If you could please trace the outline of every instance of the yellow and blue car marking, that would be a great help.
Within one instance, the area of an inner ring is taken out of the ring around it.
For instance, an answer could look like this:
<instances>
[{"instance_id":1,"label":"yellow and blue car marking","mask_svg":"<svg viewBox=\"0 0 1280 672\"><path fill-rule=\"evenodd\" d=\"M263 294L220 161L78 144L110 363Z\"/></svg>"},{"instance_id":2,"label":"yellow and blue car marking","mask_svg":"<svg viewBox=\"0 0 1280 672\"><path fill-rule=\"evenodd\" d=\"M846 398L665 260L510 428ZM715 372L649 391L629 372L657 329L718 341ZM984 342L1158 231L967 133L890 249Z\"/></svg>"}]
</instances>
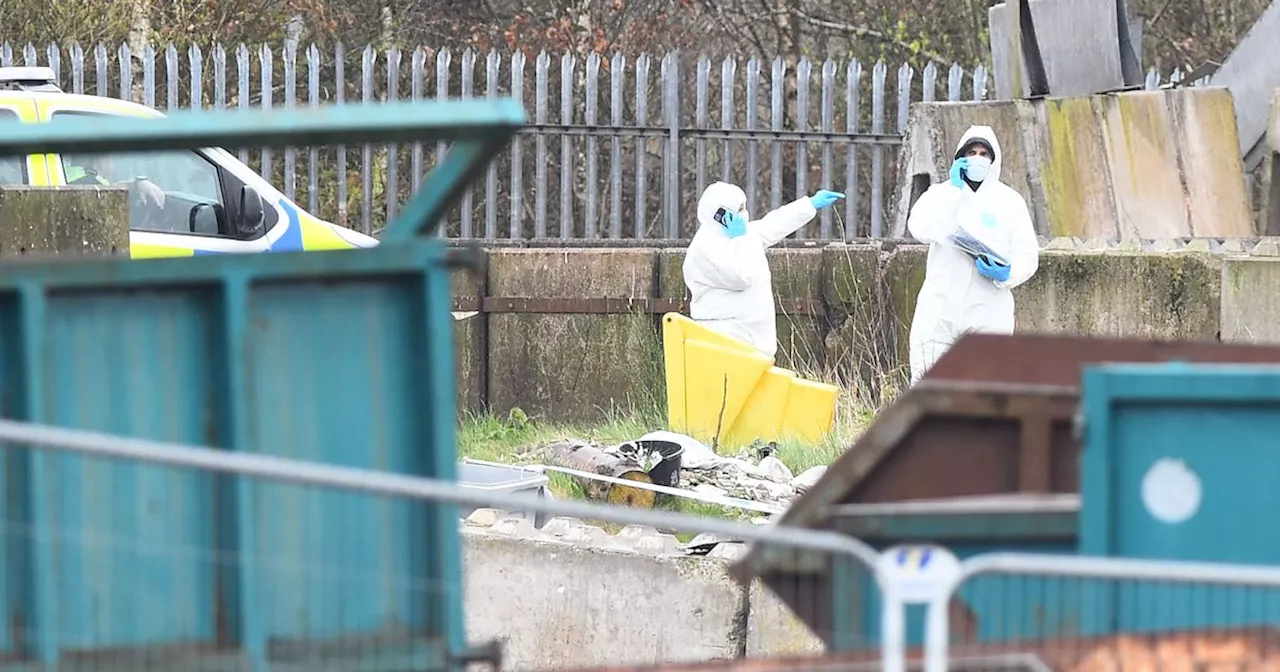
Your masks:
<instances>
[{"instance_id":1,"label":"yellow and blue car marking","mask_svg":"<svg viewBox=\"0 0 1280 672\"><path fill-rule=\"evenodd\" d=\"M262 236L253 240L240 240L228 237L156 231L134 230L130 231L130 255L136 259L242 253L333 250L376 246L378 241L370 236L324 221L299 207L251 169L225 150L211 148L200 153L221 170L254 189L261 195L266 206L275 211L274 223ZM0 90L0 107L16 114L22 123L48 123L59 110L150 118L164 117L159 111L124 100L96 96L44 91ZM67 185L60 156L56 154L27 156L27 182L32 186L58 187Z\"/></svg>"}]
</instances>

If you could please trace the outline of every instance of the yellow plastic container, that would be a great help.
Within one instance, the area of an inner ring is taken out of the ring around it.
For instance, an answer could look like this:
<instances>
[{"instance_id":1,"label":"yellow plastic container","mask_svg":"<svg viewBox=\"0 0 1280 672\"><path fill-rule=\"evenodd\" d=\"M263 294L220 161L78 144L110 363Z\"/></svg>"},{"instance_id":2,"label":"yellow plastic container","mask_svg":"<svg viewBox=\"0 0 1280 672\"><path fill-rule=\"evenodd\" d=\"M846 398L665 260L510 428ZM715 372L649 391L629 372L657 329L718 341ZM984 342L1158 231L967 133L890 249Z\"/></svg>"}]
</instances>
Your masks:
<instances>
[{"instance_id":1,"label":"yellow plastic container","mask_svg":"<svg viewBox=\"0 0 1280 672\"><path fill-rule=\"evenodd\" d=\"M756 440L773 441L793 440L811 444L820 442L832 430L839 387L799 378L794 372L774 366L774 359L746 343L720 333L677 313L668 313L663 316L663 340L669 429L689 435L709 445L732 447L747 445Z\"/></svg>"}]
</instances>

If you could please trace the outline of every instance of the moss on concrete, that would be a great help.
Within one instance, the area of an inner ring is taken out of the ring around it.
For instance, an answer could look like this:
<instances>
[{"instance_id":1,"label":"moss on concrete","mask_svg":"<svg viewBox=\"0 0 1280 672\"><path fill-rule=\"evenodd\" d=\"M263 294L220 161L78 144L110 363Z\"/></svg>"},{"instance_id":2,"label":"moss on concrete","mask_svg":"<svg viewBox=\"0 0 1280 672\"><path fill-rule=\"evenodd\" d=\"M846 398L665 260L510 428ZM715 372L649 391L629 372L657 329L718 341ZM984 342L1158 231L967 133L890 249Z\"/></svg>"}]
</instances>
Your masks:
<instances>
[{"instance_id":1,"label":"moss on concrete","mask_svg":"<svg viewBox=\"0 0 1280 672\"><path fill-rule=\"evenodd\" d=\"M1043 253L1037 276L1015 292L1018 330L1104 336L1173 339L1213 339L1217 336L1221 301L1220 263L1210 255L1182 253L1155 254L1149 253Z\"/></svg>"},{"instance_id":2,"label":"moss on concrete","mask_svg":"<svg viewBox=\"0 0 1280 672\"><path fill-rule=\"evenodd\" d=\"M682 267L685 257L685 249L663 249L658 251L658 297L670 299L688 299L688 292L684 282Z\"/></svg>"},{"instance_id":3,"label":"moss on concrete","mask_svg":"<svg viewBox=\"0 0 1280 672\"><path fill-rule=\"evenodd\" d=\"M922 245L896 247L884 259L884 282L888 307L887 314L893 319L890 324L894 359L886 363L886 371L899 377L906 376L909 365L909 334L919 292L924 283L928 248Z\"/></svg>"},{"instance_id":4,"label":"moss on concrete","mask_svg":"<svg viewBox=\"0 0 1280 672\"><path fill-rule=\"evenodd\" d=\"M774 294L779 307L776 321L778 350L775 360L776 365L804 373L821 371L825 361L823 337L828 328L826 315L808 315L791 312L787 305L793 301L811 301L820 309L821 288L823 283L822 250L817 249L805 250L772 249L767 252L773 279Z\"/></svg>"},{"instance_id":5,"label":"moss on concrete","mask_svg":"<svg viewBox=\"0 0 1280 672\"><path fill-rule=\"evenodd\" d=\"M1098 164L1093 142L1078 148L1078 143L1094 135L1096 122L1091 101L1085 98L1045 100L1043 109L1049 142L1047 147L1042 148L1041 179L1048 218L1048 228L1051 236L1089 236L1093 232L1079 204L1084 203L1083 163Z\"/></svg>"},{"instance_id":6,"label":"moss on concrete","mask_svg":"<svg viewBox=\"0 0 1280 672\"><path fill-rule=\"evenodd\" d=\"M491 405L498 410L521 407L528 413L567 422L595 422L619 407L653 406L662 389L661 361L656 318L644 311L631 314L541 314L495 313L489 315L489 396ZM637 298L653 296L657 256L652 250L503 250L489 253L489 292L491 296L557 298Z\"/></svg>"},{"instance_id":7,"label":"moss on concrete","mask_svg":"<svg viewBox=\"0 0 1280 672\"><path fill-rule=\"evenodd\" d=\"M1222 273L1221 334L1222 341L1249 343L1280 343L1280 294L1271 289L1280 286L1280 260L1272 258L1262 259L1239 258L1225 260Z\"/></svg>"},{"instance_id":8,"label":"moss on concrete","mask_svg":"<svg viewBox=\"0 0 1280 672\"><path fill-rule=\"evenodd\" d=\"M127 254L129 249L129 216L128 191L123 188L62 188L0 187L0 255L106 255Z\"/></svg>"}]
</instances>

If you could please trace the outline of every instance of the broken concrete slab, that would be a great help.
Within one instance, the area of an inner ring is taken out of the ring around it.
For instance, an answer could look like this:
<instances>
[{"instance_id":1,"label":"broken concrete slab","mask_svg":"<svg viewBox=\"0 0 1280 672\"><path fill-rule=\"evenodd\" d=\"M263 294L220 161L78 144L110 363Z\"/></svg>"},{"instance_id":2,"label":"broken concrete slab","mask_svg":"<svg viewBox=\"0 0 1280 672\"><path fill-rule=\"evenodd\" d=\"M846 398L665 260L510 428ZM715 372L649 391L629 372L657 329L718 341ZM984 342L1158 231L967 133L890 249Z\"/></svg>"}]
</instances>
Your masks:
<instances>
[{"instance_id":1,"label":"broken concrete slab","mask_svg":"<svg viewBox=\"0 0 1280 672\"><path fill-rule=\"evenodd\" d=\"M965 103L920 103L913 105L900 155L893 236L904 237L910 207L926 185L943 181L954 156L956 139L972 124L990 125L995 130L1005 156L1001 179L1026 198L1038 235L1116 238L1234 237L1255 235L1245 186L1230 95L1225 89L1200 87L1175 90L1130 92L1076 98Z\"/></svg>"},{"instance_id":2,"label":"broken concrete slab","mask_svg":"<svg viewBox=\"0 0 1280 672\"><path fill-rule=\"evenodd\" d=\"M1081 96L1123 88L1123 83L1114 0L1027 0L1036 29L1041 54L1052 95L1066 97ZM1008 3L998 3L988 9L989 32L992 55L992 75L995 81L995 99L1006 100L1029 95L1028 78L1024 76L1022 88L1015 92L1012 85L1013 54ZM1128 27L1132 44L1142 45L1142 20L1131 17ZM1141 50L1136 48L1136 55L1140 58Z\"/></svg>"}]
</instances>

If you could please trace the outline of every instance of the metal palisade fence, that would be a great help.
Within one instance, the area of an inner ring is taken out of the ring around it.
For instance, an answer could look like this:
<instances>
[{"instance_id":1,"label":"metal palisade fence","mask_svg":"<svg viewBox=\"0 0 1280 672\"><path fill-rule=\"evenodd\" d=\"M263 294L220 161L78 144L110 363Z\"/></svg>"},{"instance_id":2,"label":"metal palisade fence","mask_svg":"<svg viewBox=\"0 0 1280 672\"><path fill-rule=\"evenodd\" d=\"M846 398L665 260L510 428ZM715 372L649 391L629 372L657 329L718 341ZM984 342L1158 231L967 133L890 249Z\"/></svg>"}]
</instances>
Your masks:
<instances>
[{"instance_id":1,"label":"metal palisade fence","mask_svg":"<svg viewBox=\"0 0 1280 672\"><path fill-rule=\"evenodd\" d=\"M95 46L0 47L1 65L48 65L57 72L64 90L127 99L163 110L192 108L239 109L370 103L386 99L518 96L533 120L448 218L444 231L453 237L497 239L608 239L679 240L693 235L696 198L710 181L725 180L742 185L754 216L823 187L846 192L848 199L822 215L794 237L827 240L879 237L885 231L898 151L912 101L982 100L989 90L986 69L929 64L918 73L907 63L893 68L883 62L738 59L713 60L674 53L656 56L499 53L427 48L348 51L340 44L325 50L286 40L282 45L165 49ZM444 146L290 147L279 158L272 150L240 151L240 158L317 216L376 235L448 149ZM1147 78L1148 89L1160 84L1154 71Z\"/></svg>"}]
</instances>

